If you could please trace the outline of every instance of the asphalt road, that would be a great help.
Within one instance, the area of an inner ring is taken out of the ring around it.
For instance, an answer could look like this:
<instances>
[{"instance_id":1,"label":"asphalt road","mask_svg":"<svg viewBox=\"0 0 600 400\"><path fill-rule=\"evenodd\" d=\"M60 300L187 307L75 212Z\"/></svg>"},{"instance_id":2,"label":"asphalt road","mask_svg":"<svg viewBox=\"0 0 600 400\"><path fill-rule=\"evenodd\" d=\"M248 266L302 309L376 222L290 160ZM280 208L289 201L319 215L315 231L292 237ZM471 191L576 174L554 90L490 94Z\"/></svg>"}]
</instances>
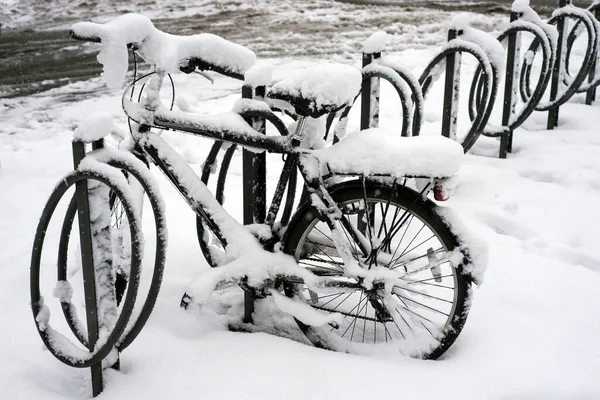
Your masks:
<instances>
[{"instance_id":1,"label":"asphalt road","mask_svg":"<svg viewBox=\"0 0 600 400\"><path fill-rule=\"evenodd\" d=\"M510 1L465 3L443 2L411 3L407 5L365 5L363 0L343 0L356 5L356 17L347 12L331 22L317 23L310 19L303 19L301 12L288 20L276 13L249 12L244 10L234 10L207 16L199 15L172 20L154 20L155 25L160 29L177 34L191 34L201 32L210 32L249 47L255 51L259 57L296 57L300 56L323 57L359 45L366 33L384 27L402 35L409 26L415 27L421 23L441 26L451 12L463 10L497 15L501 18L508 18ZM79 80L84 80L100 75L101 68L96 59L96 53L91 46L84 46L70 39L68 30L11 30L3 29L0 33L0 97L13 97L29 95ZM402 46L432 45L436 43L421 42L418 32L412 34L410 29ZM533 0L539 13L548 16L554 1ZM372 0L367 3L387 3L382 0ZM71 22L60 20L63 26ZM91 9L89 18L94 17Z\"/></svg>"}]
</instances>

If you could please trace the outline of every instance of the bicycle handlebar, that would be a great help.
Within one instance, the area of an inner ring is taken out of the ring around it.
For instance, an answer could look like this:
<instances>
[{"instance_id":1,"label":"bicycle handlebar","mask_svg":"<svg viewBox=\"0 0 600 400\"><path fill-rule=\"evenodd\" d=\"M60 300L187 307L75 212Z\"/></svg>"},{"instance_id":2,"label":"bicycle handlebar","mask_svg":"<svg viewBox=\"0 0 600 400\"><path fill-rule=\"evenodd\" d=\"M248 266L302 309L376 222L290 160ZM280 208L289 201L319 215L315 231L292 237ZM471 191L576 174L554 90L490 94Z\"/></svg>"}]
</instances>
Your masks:
<instances>
[{"instance_id":1,"label":"bicycle handlebar","mask_svg":"<svg viewBox=\"0 0 600 400\"><path fill-rule=\"evenodd\" d=\"M73 39L106 45L110 45L121 41L127 48L140 51L142 58L159 69L167 67L167 70L177 69L187 74L191 73L197 69L201 71L212 71L239 80L243 80L245 72L255 63L256 57L253 51L213 34L203 34L188 36L173 35L163 32L156 28L148 18L137 14L126 14L104 24L86 22L74 24L71 28L70 35Z\"/></svg>"}]
</instances>

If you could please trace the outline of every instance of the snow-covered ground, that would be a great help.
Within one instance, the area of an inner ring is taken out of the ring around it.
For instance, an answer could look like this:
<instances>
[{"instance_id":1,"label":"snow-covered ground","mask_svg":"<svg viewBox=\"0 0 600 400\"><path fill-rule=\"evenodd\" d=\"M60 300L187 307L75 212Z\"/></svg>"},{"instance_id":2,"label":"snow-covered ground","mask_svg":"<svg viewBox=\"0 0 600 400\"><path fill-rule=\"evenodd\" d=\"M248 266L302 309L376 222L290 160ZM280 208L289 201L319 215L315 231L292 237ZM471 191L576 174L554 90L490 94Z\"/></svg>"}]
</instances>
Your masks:
<instances>
[{"instance_id":1,"label":"snow-covered ground","mask_svg":"<svg viewBox=\"0 0 600 400\"><path fill-rule=\"evenodd\" d=\"M600 333L600 255L600 139L596 128L600 123L599 105L586 106L579 95L561 109L559 128L545 131L545 113L535 113L515 135L514 153L505 160L496 159L497 141L482 138L465 158L459 187L447 205L453 207L475 232L489 244L489 267L484 284L477 290L466 327L448 353L439 361L421 361L403 358L378 359L321 351L304 343L264 333L229 333L222 318L208 310L187 312L178 306L187 284L206 266L196 239L194 215L164 178L157 174L167 205L170 242L163 286L153 315L136 341L122 354L122 372L108 371L102 399L141 398L153 399L199 397L211 399L271 398L300 399L406 397L424 399L600 399L597 377L600 372L600 350L596 344ZM33 234L42 208L54 184L72 168L70 144L73 129L85 114L100 110L110 110L121 128L126 127L119 102L120 91L97 90L102 84L98 78L23 98L0 99L0 264L3 274L0 283L0 386L6 399L46 399L87 398L91 392L89 371L70 369L45 352L34 325L29 306L29 261ZM230 109L239 95L239 83L219 77L212 87L198 76L177 75L177 107L209 115ZM165 137L198 170L211 142L175 133L165 133ZM226 191L226 205L236 217L241 214L240 154L236 155ZM433 55L434 48L396 51L390 56L419 73ZM399 107L390 87L383 86L381 125L393 130L400 120ZM427 102L424 131L432 133L441 118L441 87L434 87ZM314 58L304 60L279 58L270 60L276 67L275 78L284 77L315 62ZM53 323L59 324L58 301L50 296L55 276L52 259L44 264L44 287L48 303L54 302ZM289 318L279 318L276 322L291 337L298 336ZM279 157L270 157L269 182L276 180ZM267 303L257 319L273 323ZM56 233L48 233L56 242Z\"/></svg>"}]
</instances>

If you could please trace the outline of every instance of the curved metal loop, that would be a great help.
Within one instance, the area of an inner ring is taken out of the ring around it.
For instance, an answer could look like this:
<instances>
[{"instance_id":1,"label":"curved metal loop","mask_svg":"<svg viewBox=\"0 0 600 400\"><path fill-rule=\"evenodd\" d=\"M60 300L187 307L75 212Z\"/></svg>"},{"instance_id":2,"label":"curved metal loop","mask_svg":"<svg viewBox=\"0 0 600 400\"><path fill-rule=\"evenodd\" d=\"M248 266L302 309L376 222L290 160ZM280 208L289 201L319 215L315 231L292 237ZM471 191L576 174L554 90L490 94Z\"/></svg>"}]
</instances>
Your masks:
<instances>
[{"instance_id":1,"label":"curved metal loop","mask_svg":"<svg viewBox=\"0 0 600 400\"><path fill-rule=\"evenodd\" d=\"M122 203L128 219L132 222L136 220L135 206L128 201L129 197L125 195L126 190L114 184L111 178L98 172L91 172L73 171L64 177L55 188L45 206L36 231L32 253L30 277L31 306L36 326L42 340L48 349L58 360L72 367L85 368L99 363L110 354L124 336L129 320L133 312L139 284L139 277L143 252L140 245L143 240L141 232L136 224L129 224L132 247L130 278L119 316L113 328L108 337L95 351L90 353L80 350L77 355L67 353L61 344L68 343L75 347L64 335L52 329L49 324L42 321L37 317L45 306L40 291L40 271L42 250L47 229L57 205L68 189L78 182L85 180L96 180L111 188L116 194Z\"/></svg>"},{"instance_id":2,"label":"curved metal loop","mask_svg":"<svg viewBox=\"0 0 600 400\"><path fill-rule=\"evenodd\" d=\"M542 50L542 65L537 83L532 93L530 92L529 98L525 101L519 112L512 114L509 120L508 129L513 130L520 126L535 110L536 106L546 90L551 76L550 72L553 58L552 50L545 32L537 25L530 22L517 20L513 22L498 36L497 40L501 42L506 40L512 35L516 35L521 32L527 32L532 34L537 41L544 42L545 45L541 46ZM475 77L472 84L469 101L469 114L471 118L474 113L475 105L479 103L480 97L475 95L475 87L477 94L481 92L481 85L480 81L481 73L479 66L475 73ZM483 131L483 135L489 137L497 137L502 134L498 132ZM526 57L524 63L530 66L533 60Z\"/></svg>"},{"instance_id":3,"label":"curved metal loop","mask_svg":"<svg viewBox=\"0 0 600 400\"><path fill-rule=\"evenodd\" d=\"M395 64L389 62L384 58L378 59L377 64L370 64L373 65L380 65L391 69L401 80L398 82L404 82L408 87L411 92L411 96L410 101L412 102L413 106L412 118L406 131L407 135L403 134L405 130L403 125L403 132L402 136L418 136L420 132L423 117L424 99L422 91L418 81L412 74ZM395 83L390 80L391 77L382 77L392 84L398 93L403 103L405 101L399 91L401 89Z\"/></svg>"},{"instance_id":4,"label":"curved metal loop","mask_svg":"<svg viewBox=\"0 0 600 400\"><path fill-rule=\"evenodd\" d=\"M454 42L451 47L447 45L442 51L437 54L424 70L419 79L424 99L425 99L432 85L441 73L442 62L452 53L460 53L465 52L471 54L478 62L484 78L481 88L480 99L473 118L471 118L472 124L461 144L465 153L472 147L483 130L491 114L497 90L497 84L494 79L496 72L484 52L478 46L473 43L467 45L463 45L459 42ZM482 100L487 98L487 102Z\"/></svg>"},{"instance_id":5,"label":"curved metal loop","mask_svg":"<svg viewBox=\"0 0 600 400\"><path fill-rule=\"evenodd\" d=\"M592 56L596 54L595 50L597 47L597 39L595 25L592 21L587 13L579 13L573 10L565 9L560 14L551 18L547 23L552 25L557 24L560 19L565 18L571 18L576 19L584 24L588 37L588 42L585 55L582 63L582 67L576 76L557 96L554 100L542 103L538 103L535 107L535 111L546 111L559 106L567 102L577 91L588 74L591 64ZM520 81L521 79L520 92L523 101L527 101L532 95L530 85L531 69L531 65L525 65L521 72ZM534 39L528 50L535 54L540 46L540 41ZM561 60L555 59L554 63L562 62Z\"/></svg>"},{"instance_id":6,"label":"curved metal loop","mask_svg":"<svg viewBox=\"0 0 600 400\"><path fill-rule=\"evenodd\" d=\"M593 13L600 9L600 3L594 3L584 11L589 17L593 24L596 36L596 45L593 50L594 53L591 57L591 64L587 71L588 75L591 71L591 68L594 68L597 61L600 43L600 22L597 21L596 17ZM572 48L575 41L578 37L580 33L579 26L581 24L581 20L577 20L577 21L572 28L567 39L567 51L565 61L565 73L570 76L570 65ZM581 93L597 87L600 83L600 73L590 81L582 83L577 89L577 93ZM589 52L589 47L585 50Z\"/></svg>"},{"instance_id":7,"label":"curved metal loop","mask_svg":"<svg viewBox=\"0 0 600 400\"><path fill-rule=\"evenodd\" d=\"M390 76L390 74L398 74L390 68L375 64L371 64L362 70L363 79L378 78L386 80L393 86L401 101L402 117L401 136L408 136L412 118L411 117L412 111L410 103L411 103L411 99L406 97L406 92L400 87L399 82ZM396 78L400 78L399 74Z\"/></svg>"}]
</instances>

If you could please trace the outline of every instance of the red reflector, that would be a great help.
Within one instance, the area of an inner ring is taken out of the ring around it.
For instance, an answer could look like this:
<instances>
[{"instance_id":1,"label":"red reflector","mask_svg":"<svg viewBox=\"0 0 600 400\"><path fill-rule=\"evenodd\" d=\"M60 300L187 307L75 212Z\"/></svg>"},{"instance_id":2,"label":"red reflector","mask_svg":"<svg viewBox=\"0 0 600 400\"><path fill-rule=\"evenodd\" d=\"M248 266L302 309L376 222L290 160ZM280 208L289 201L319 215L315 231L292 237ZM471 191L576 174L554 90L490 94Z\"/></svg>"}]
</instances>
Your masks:
<instances>
[{"instance_id":1,"label":"red reflector","mask_svg":"<svg viewBox=\"0 0 600 400\"><path fill-rule=\"evenodd\" d=\"M449 199L450 197L450 191L446 190L443 186L444 185L436 184L434 187L434 196L435 200L440 201L445 201Z\"/></svg>"}]
</instances>

